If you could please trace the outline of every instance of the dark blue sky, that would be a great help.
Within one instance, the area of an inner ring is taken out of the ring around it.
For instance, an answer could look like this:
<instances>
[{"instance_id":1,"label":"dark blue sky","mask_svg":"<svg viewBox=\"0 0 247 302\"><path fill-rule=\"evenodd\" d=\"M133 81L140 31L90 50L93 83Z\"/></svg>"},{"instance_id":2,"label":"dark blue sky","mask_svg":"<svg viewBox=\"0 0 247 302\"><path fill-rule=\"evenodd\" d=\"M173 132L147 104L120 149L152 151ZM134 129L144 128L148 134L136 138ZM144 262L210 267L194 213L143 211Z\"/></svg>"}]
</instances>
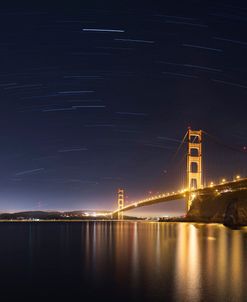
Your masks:
<instances>
[{"instance_id":1,"label":"dark blue sky","mask_svg":"<svg viewBox=\"0 0 247 302\"><path fill-rule=\"evenodd\" d=\"M129 201L147 195L149 191L158 192L179 188L184 178L184 162L181 153L173 163L171 160L188 126L206 131L220 138L223 143L240 148L247 144L246 130L247 68L246 52L247 8L237 5L236 1L219 3L203 1L188 1L182 6L174 0L174 6L152 4L145 6L123 3L117 7L115 1L111 3L89 2L73 5L68 1L66 6L47 4L32 6L16 3L1 8L0 75L1 129L0 168L0 210L42 209L109 209L114 206L116 189L120 186L126 188ZM246 166L246 156L236 156L226 148L213 147L212 142L204 159L207 177L217 178L222 175L232 178L232 173L242 171ZM177 205L177 209L183 209L182 205Z\"/></svg>"}]
</instances>

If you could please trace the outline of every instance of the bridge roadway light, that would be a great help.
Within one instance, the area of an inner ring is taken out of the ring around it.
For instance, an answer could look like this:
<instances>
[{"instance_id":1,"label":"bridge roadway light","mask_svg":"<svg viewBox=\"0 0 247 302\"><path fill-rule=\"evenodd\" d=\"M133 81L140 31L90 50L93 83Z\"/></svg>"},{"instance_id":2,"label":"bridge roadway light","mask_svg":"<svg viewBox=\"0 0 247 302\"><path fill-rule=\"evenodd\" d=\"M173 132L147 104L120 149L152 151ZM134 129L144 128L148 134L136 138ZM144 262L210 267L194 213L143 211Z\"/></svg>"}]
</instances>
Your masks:
<instances>
[{"instance_id":1,"label":"bridge roadway light","mask_svg":"<svg viewBox=\"0 0 247 302\"><path fill-rule=\"evenodd\" d=\"M192 200L195 199L196 195L196 193L193 193L191 194Z\"/></svg>"},{"instance_id":2,"label":"bridge roadway light","mask_svg":"<svg viewBox=\"0 0 247 302\"><path fill-rule=\"evenodd\" d=\"M240 175L237 175L236 178L236 180L239 180L240 179Z\"/></svg>"}]
</instances>

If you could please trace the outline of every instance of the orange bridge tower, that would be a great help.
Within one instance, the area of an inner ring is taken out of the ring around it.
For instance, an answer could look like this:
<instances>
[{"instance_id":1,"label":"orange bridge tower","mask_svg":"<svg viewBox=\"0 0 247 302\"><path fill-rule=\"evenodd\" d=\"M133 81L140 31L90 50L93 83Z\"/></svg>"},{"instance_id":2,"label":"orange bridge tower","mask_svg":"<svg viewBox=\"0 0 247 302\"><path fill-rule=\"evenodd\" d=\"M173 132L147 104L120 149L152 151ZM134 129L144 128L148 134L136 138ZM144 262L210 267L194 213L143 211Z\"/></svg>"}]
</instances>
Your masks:
<instances>
[{"instance_id":1,"label":"orange bridge tower","mask_svg":"<svg viewBox=\"0 0 247 302\"><path fill-rule=\"evenodd\" d=\"M187 210L188 212L190 208L194 197L194 194L191 192L194 190L203 188L202 187L202 130L191 130L189 127L188 132L188 142L187 165L187 188L189 192L187 202Z\"/></svg>"},{"instance_id":2,"label":"orange bridge tower","mask_svg":"<svg viewBox=\"0 0 247 302\"><path fill-rule=\"evenodd\" d=\"M121 210L124 206L125 197L124 194L124 190L122 189L118 189L118 208L120 211L118 213L118 220L123 220L123 212Z\"/></svg>"}]
</instances>

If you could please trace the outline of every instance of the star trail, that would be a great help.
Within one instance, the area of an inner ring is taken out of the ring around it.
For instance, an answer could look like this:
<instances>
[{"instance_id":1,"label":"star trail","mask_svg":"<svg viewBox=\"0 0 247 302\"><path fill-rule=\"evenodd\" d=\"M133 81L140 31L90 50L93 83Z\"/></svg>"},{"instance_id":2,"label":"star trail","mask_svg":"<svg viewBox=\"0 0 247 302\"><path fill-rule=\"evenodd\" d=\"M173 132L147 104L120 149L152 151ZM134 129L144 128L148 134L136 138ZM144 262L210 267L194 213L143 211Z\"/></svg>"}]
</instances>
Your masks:
<instances>
[{"instance_id":1,"label":"star trail","mask_svg":"<svg viewBox=\"0 0 247 302\"><path fill-rule=\"evenodd\" d=\"M74 6L68 2L63 8L51 3L42 7L34 4L22 6L1 5L0 80L1 127L0 170L0 195L1 209L13 211L37 208L38 201L47 209L113 209L116 196L116 188L125 187L130 200L155 192L172 189L177 177L175 171L169 174L171 160L189 125L196 129L202 129L240 147L247 145L246 99L247 95L247 67L246 54L247 6L238 6L234 1L223 4L212 1L190 1L180 5L150 5L121 4L117 9L113 1L103 5L83 1ZM168 211L182 212L182 205L165 206ZM206 160L213 162L218 160L209 156Z\"/></svg>"}]
</instances>

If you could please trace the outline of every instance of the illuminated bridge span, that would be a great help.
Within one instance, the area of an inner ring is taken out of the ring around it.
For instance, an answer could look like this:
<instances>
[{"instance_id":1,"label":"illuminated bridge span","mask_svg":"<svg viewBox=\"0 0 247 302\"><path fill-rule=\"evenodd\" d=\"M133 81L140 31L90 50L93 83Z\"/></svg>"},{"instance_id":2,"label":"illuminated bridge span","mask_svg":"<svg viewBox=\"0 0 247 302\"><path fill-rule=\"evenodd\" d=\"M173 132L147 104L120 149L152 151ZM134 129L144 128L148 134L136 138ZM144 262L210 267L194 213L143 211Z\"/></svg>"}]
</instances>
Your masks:
<instances>
[{"instance_id":1,"label":"illuminated bridge span","mask_svg":"<svg viewBox=\"0 0 247 302\"><path fill-rule=\"evenodd\" d=\"M179 192L166 193L155 196L150 197L146 199L134 202L112 212L111 215L115 215L122 212L131 210L140 207L147 206L160 203L187 198L189 198L189 195L192 195L192 201L198 195L205 195L214 193L217 194L224 192L234 191L242 189L247 188L247 178L240 179L236 178L236 180L230 181L226 181L219 184L211 185L202 189L194 190L190 191L186 190L178 191Z\"/></svg>"},{"instance_id":2,"label":"illuminated bridge span","mask_svg":"<svg viewBox=\"0 0 247 302\"><path fill-rule=\"evenodd\" d=\"M239 190L247 188L247 178L241 178L238 174L234 179L229 181L223 178L219 184L211 182L207 186L203 186L202 175L203 177L202 162L202 133L205 133L201 130L192 130L189 128L181 144L183 144L187 137L187 158L186 162L187 176L187 185L186 189L179 190L175 192L169 193L165 193L154 196L128 204L129 205L124 205L124 190L119 188L118 193L118 208L110 214L114 216L118 215L118 219L123 219L123 212L138 208L139 207L147 206L160 203L173 201L174 200L186 199L187 205L187 212L188 212L196 196L200 195L215 194L219 194L225 192Z\"/></svg>"}]
</instances>

